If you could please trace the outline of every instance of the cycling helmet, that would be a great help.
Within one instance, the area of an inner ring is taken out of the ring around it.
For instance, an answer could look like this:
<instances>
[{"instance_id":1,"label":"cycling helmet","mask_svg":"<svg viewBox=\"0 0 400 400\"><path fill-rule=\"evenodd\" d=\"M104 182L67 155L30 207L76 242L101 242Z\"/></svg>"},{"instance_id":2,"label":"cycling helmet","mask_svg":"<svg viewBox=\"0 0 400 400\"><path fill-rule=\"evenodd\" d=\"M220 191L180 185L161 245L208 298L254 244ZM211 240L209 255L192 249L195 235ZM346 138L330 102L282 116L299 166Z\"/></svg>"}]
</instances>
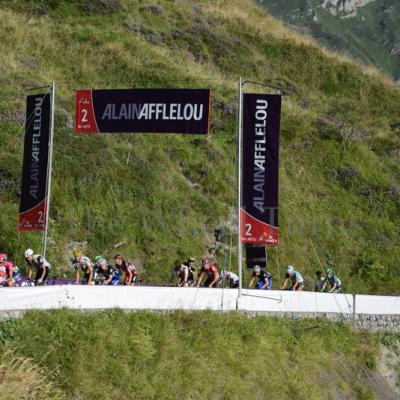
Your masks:
<instances>
[{"instance_id":1,"label":"cycling helmet","mask_svg":"<svg viewBox=\"0 0 400 400\"><path fill-rule=\"evenodd\" d=\"M0 262L3 262L7 260L7 258L6 254L2 253L0 255Z\"/></svg>"},{"instance_id":2,"label":"cycling helmet","mask_svg":"<svg viewBox=\"0 0 400 400\"><path fill-rule=\"evenodd\" d=\"M331 268L329 268L326 270L326 274L333 274L333 269Z\"/></svg>"},{"instance_id":3,"label":"cycling helmet","mask_svg":"<svg viewBox=\"0 0 400 400\"><path fill-rule=\"evenodd\" d=\"M99 255L95 257L94 260L96 263L103 258L101 257L103 256Z\"/></svg>"},{"instance_id":4,"label":"cycling helmet","mask_svg":"<svg viewBox=\"0 0 400 400\"><path fill-rule=\"evenodd\" d=\"M81 250L77 249L76 248L73 252L73 256L76 258L81 256L82 254Z\"/></svg>"},{"instance_id":5,"label":"cycling helmet","mask_svg":"<svg viewBox=\"0 0 400 400\"><path fill-rule=\"evenodd\" d=\"M34 253L32 249L27 249L24 254L25 256L25 258L32 256Z\"/></svg>"},{"instance_id":6,"label":"cycling helmet","mask_svg":"<svg viewBox=\"0 0 400 400\"><path fill-rule=\"evenodd\" d=\"M100 258L102 259L98 259L100 260L98 261L100 265L106 265L107 263L107 262L104 258Z\"/></svg>"},{"instance_id":7,"label":"cycling helmet","mask_svg":"<svg viewBox=\"0 0 400 400\"><path fill-rule=\"evenodd\" d=\"M259 273L261 270L260 266L259 265L255 265L253 269L253 270L255 273Z\"/></svg>"},{"instance_id":8,"label":"cycling helmet","mask_svg":"<svg viewBox=\"0 0 400 400\"><path fill-rule=\"evenodd\" d=\"M289 265L287 268L287 273L293 273L294 271L294 270L293 266Z\"/></svg>"},{"instance_id":9,"label":"cycling helmet","mask_svg":"<svg viewBox=\"0 0 400 400\"><path fill-rule=\"evenodd\" d=\"M226 270L225 272L225 270L221 270L220 273L220 279L224 279L225 275Z\"/></svg>"}]
</instances>

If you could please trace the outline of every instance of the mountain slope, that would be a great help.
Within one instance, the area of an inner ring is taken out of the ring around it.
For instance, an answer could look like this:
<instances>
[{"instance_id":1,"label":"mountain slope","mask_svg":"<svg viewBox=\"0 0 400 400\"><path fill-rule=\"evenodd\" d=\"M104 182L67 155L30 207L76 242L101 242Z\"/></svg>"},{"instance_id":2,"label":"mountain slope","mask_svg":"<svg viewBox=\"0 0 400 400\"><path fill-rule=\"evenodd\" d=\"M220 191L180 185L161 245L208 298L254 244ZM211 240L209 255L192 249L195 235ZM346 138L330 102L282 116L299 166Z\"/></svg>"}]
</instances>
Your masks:
<instances>
[{"instance_id":1,"label":"mountain slope","mask_svg":"<svg viewBox=\"0 0 400 400\"><path fill-rule=\"evenodd\" d=\"M213 243L213 230L224 225L226 246L216 256L221 267L226 255L229 268L236 269L235 257L230 258L229 244L237 242L231 229L236 202L235 137L235 108L237 79L240 75L250 80L273 83L287 93L283 102L281 162L281 243L278 250L270 250L270 270L279 282L285 265L293 264L302 272L311 276L321 267L313 249L321 259L332 256L340 276L349 291L394 293L398 291L400 248L399 230L400 222L399 152L400 146L399 90L379 76L366 73L361 67L328 54L287 29L249 1L166 1L92 0L81 2L71 0L37 1L0 1L1 126L0 137L0 199L2 204L0 246L22 263L22 250L27 247L40 248L40 234L24 233L19 237L15 228L18 209L23 140L24 98L29 87L40 86L54 80L58 83L49 254L56 274L71 274L69 259L73 247L80 245L89 256L101 255L111 257L118 250L142 266L141 271L144 281L165 284L173 261L188 255L202 256ZM212 134L207 137L128 135L76 136L72 131L73 89L89 88L144 87L210 87L213 93ZM247 91L261 90L248 84Z\"/></svg>"},{"instance_id":2,"label":"mountain slope","mask_svg":"<svg viewBox=\"0 0 400 400\"><path fill-rule=\"evenodd\" d=\"M283 2L279 2L272 0L256 0L275 16L290 24L295 25L304 29L319 42L331 49L338 51L345 52L368 65L373 65L391 76L396 80L400 80L400 30L399 26L400 14L400 4L394 0L338 0L330 1L308 0L290 0Z\"/></svg>"}]
</instances>

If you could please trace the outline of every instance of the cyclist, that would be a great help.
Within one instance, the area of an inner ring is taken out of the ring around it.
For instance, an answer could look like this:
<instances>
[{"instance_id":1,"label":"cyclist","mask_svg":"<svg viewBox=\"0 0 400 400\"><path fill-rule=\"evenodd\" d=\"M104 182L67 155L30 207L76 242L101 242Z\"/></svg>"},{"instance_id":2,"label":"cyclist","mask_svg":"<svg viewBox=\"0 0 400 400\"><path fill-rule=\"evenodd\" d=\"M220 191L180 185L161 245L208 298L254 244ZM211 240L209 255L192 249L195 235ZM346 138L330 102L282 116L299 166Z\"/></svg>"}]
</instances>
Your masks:
<instances>
[{"instance_id":1,"label":"cyclist","mask_svg":"<svg viewBox=\"0 0 400 400\"><path fill-rule=\"evenodd\" d=\"M188 265L185 263L181 263L181 261L180 260L176 260L174 270L176 274L177 278L177 286L182 287L188 287L192 285L193 285L194 280L193 273L190 269Z\"/></svg>"},{"instance_id":2,"label":"cyclist","mask_svg":"<svg viewBox=\"0 0 400 400\"><path fill-rule=\"evenodd\" d=\"M131 262L127 261L127 269L125 272L124 281L124 285L129 285L134 286L137 281L138 277L137 271L136 268Z\"/></svg>"},{"instance_id":3,"label":"cyclist","mask_svg":"<svg viewBox=\"0 0 400 400\"><path fill-rule=\"evenodd\" d=\"M27 249L24 254L26 261L28 265L28 280L32 280L33 271L34 267L36 270L36 274L34 280L35 285L46 285L47 283L49 273L51 266L49 262L42 256L34 253L32 249Z\"/></svg>"},{"instance_id":4,"label":"cyclist","mask_svg":"<svg viewBox=\"0 0 400 400\"><path fill-rule=\"evenodd\" d=\"M100 269L100 265L99 262L103 257L100 255L98 255L94 257L93 268L93 281L96 282L99 269Z\"/></svg>"},{"instance_id":5,"label":"cyclist","mask_svg":"<svg viewBox=\"0 0 400 400\"><path fill-rule=\"evenodd\" d=\"M118 270L114 267L113 266L108 264L106 260L102 258L99 262L100 267L98 271L98 279L99 279L98 283L105 285L118 285L120 278L120 274Z\"/></svg>"},{"instance_id":6,"label":"cyclist","mask_svg":"<svg viewBox=\"0 0 400 400\"><path fill-rule=\"evenodd\" d=\"M8 261L7 260L7 255L1 252L0 257L0 285L9 286L9 287L13 286L17 282L14 278L14 268L12 262Z\"/></svg>"},{"instance_id":7,"label":"cyclist","mask_svg":"<svg viewBox=\"0 0 400 400\"><path fill-rule=\"evenodd\" d=\"M322 272L320 271L316 271L315 291L316 292L322 292L325 290L325 286L326 280Z\"/></svg>"},{"instance_id":8,"label":"cyclist","mask_svg":"<svg viewBox=\"0 0 400 400\"><path fill-rule=\"evenodd\" d=\"M259 265L255 265L253 269L253 273L249 283L248 287L251 288L255 280L257 280L256 283L255 288L265 290L272 290L272 276L269 272L262 270L260 266Z\"/></svg>"},{"instance_id":9,"label":"cyclist","mask_svg":"<svg viewBox=\"0 0 400 400\"><path fill-rule=\"evenodd\" d=\"M124 271L124 285L132 285L135 283L137 276L136 269L132 264L125 260L121 254L116 254L114 257L115 262L115 266L114 268L118 271L120 276Z\"/></svg>"},{"instance_id":10,"label":"cyclist","mask_svg":"<svg viewBox=\"0 0 400 400\"><path fill-rule=\"evenodd\" d=\"M210 288L214 287L217 283L219 279L219 275L217 267L212 263L210 262L209 258L206 256L202 258L202 267L200 271L200 274L197 281L196 288L200 287L202 280L206 275L208 277L204 283L204 286Z\"/></svg>"},{"instance_id":11,"label":"cyclist","mask_svg":"<svg viewBox=\"0 0 400 400\"><path fill-rule=\"evenodd\" d=\"M89 285L94 285L93 276L93 269L94 271L93 265L89 258L83 255L82 254L81 250L77 249L73 251L73 257L72 263L75 269L75 284L85 283ZM84 275L82 281L80 280L81 274L81 270Z\"/></svg>"},{"instance_id":12,"label":"cyclist","mask_svg":"<svg viewBox=\"0 0 400 400\"><path fill-rule=\"evenodd\" d=\"M291 290L296 291L302 291L304 288L304 282L303 278L300 273L294 270L293 266L289 265L287 268L287 273L286 278L283 285L281 289L285 290L289 282L291 282L292 286Z\"/></svg>"},{"instance_id":13,"label":"cyclist","mask_svg":"<svg viewBox=\"0 0 400 400\"><path fill-rule=\"evenodd\" d=\"M330 293L338 293L342 292L342 285L340 279L336 276L334 275L333 270L332 268L328 268L326 271L327 278L323 286L323 291L329 285L331 289L327 291Z\"/></svg>"},{"instance_id":14,"label":"cyclist","mask_svg":"<svg viewBox=\"0 0 400 400\"><path fill-rule=\"evenodd\" d=\"M222 270L220 273L220 280L217 285L221 285L225 279L228 283L228 287L231 288L238 288L239 284L239 277L235 273L228 271Z\"/></svg>"},{"instance_id":15,"label":"cyclist","mask_svg":"<svg viewBox=\"0 0 400 400\"><path fill-rule=\"evenodd\" d=\"M189 270L189 281L192 280L192 282L190 285L190 286L194 283L195 279L197 276L197 269L195 265L195 258L191 257L189 257L187 261L183 264L186 265L187 265Z\"/></svg>"}]
</instances>

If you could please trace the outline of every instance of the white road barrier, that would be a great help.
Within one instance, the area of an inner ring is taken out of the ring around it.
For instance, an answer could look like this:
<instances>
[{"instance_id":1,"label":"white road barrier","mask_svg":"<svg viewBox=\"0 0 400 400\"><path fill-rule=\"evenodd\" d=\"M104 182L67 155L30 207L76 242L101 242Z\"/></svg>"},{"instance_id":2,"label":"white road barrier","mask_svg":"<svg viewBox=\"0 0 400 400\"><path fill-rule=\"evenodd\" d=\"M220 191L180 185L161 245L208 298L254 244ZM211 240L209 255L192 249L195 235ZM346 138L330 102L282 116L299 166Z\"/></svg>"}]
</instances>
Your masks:
<instances>
[{"instance_id":1,"label":"white road barrier","mask_svg":"<svg viewBox=\"0 0 400 400\"><path fill-rule=\"evenodd\" d=\"M340 313L344 314L353 313L353 295L309 292L279 291L243 290L242 295L238 303L240 310L253 311L310 313Z\"/></svg>"},{"instance_id":2,"label":"white road barrier","mask_svg":"<svg viewBox=\"0 0 400 400\"><path fill-rule=\"evenodd\" d=\"M360 295L356 295L356 310L357 314L366 314L389 315L400 315L400 296L378 296Z\"/></svg>"},{"instance_id":3,"label":"white road barrier","mask_svg":"<svg viewBox=\"0 0 400 400\"><path fill-rule=\"evenodd\" d=\"M353 303L355 298L355 313L360 314L393 315L400 315L400 296L369 296L306 292L243 290L242 296L238 299L238 291L234 289L181 288L173 287L138 287L86 286L64 285L58 286L9 288L0 288L0 311L11 311L35 309L101 309L118 308L130 310L203 310L232 311L237 310L253 312L323 313L354 314Z\"/></svg>"}]
</instances>

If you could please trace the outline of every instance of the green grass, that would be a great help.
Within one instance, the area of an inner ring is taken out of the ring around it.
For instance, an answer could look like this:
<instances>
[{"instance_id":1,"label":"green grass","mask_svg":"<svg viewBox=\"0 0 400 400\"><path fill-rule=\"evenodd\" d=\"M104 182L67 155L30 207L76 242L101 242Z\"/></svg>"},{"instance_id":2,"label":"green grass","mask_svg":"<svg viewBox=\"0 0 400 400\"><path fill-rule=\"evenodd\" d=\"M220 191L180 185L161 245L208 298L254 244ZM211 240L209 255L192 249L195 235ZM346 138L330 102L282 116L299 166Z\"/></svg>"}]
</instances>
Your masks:
<instances>
[{"instance_id":1,"label":"green grass","mask_svg":"<svg viewBox=\"0 0 400 400\"><path fill-rule=\"evenodd\" d=\"M13 348L13 356L29 361L54 393L62 393L67 398L102 399L221 399L244 399L250 396L254 399L309 399L332 398L334 388L348 398L355 396L360 399L375 398L374 393L363 379L363 371L375 368L379 338L366 333L354 333L347 325L330 323L325 320L302 320L298 321L230 313L226 314L209 312L160 314L146 312L128 313L116 311L85 313L66 311L42 312L29 312L21 319L1 323L2 354ZM12 399L12 395L7 394L1 398Z\"/></svg>"},{"instance_id":2,"label":"green grass","mask_svg":"<svg viewBox=\"0 0 400 400\"><path fill-rule=\"evenodd\" d=\"M213 230L227 225L225 241L228 246L235 233L231 229L236 202L235 133L236 82L238 77L277 84L288 92L283 101L280 184L281 243L278 250L270 250L270 268L276 282L282 278L284 265L292 264L305 275L313 276L320 266L311 244L315 246L319 259L331 254L347 290L368 293L398 293L400 242L398 229L400 225L399 164L400 139L399 90L381 76L365 71L362 67L321 50L309 41L288 30L249 1L159 1L160 14L150 10L151 1L88 1L89 8L76 1L59 0L50 2L0 1L0 91L0 174L1 180L0 247L21 265L24 248L30 247L40 252L41 234L16 232L23 144L23 109L27 88L56 80L57 88L52 201L50 216L48 259L52 262L54 275L72 274L69 261L73 247L80 245L88 256L103 255L110 259L117 250L136 262L145 283L166 283L174 259L191 256L200 257L213 245ZM144 135L128 135L76 136L70 126L74 111L73 90L88 87L100 88L143 87L210 87L215 102L212 112L213 129L209 137ZM230 252L225 248L216 255L220 268ZM132 31L132 24L141 25L139 34ZM233 256L229 268L236 269L236 260ZM356 171L350 178L342 174L350 170ZM248 91L260 90L248 85Z\"/></svg>"}]
</instances>

